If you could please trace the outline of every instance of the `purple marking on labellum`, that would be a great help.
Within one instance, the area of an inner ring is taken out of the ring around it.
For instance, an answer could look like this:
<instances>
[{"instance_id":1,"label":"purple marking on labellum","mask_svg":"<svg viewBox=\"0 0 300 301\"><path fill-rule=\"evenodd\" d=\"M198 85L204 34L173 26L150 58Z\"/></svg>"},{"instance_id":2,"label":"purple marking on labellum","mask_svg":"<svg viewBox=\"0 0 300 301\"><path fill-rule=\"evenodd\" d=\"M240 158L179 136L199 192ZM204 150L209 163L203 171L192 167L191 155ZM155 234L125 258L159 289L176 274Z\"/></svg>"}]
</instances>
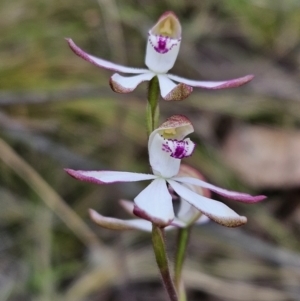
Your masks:
<instances>
[{"instance_id":1,"label":"purple marking on labellum","mask_svg":"<svg viewBox=\"0 0 300 301\"><path fill-rule=\"evenodd\" d=\"M173 140L169 139L165 139L165 143L163 143L162 148L163 151L171 153L170 156L177 159L181 159L187 157L191 155L194 149L194 144L191 145L187 142L189 141L183 140L179 141L175 139Z\"/></svg>"},{"instance_id":2,"label":"purple marking on labellum","mask_svg":"<svg viewBox=\"0 0 300 301\"><path fill-rule=\"evenodd\" d=\"M158 53L163 54L167 53L169 51L180 42L180 39L172 39L168 37L164 36L161 35L157 36L150 34L149 35L149 41L152 46Z\"/></svg>"},{"instance_id":3,"label":"purple marking on labellum","mask_svg":"<svg viewBox=\"0 0 300 301\"><path fill-rule=\"evenodd\" d=\"M169 50L166 47L167 38L165 37L160 36L158 40L158 46L156 47L154 47L156 51L158 51L160 53L165 53Z\"/></svg>"}]
</instances>

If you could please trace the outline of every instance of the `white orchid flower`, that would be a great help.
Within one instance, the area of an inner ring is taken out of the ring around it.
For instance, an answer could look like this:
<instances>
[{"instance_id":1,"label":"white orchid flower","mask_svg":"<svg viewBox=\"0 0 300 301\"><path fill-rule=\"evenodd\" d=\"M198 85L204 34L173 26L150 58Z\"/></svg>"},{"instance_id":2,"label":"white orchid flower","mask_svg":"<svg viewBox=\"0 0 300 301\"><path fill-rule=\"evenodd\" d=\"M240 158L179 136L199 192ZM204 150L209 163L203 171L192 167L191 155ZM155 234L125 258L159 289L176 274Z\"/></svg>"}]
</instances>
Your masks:
<instances>
[{"instance_id":1,"label":"white orchid flower","mask_svg":"<svg viewBox=\"0 0 300 301\"><path fill-rule=\"evenodd\" d=\"M252 80L254 76L249 75L239 78L223 81L197 81L184 78L167 73L174 65L178 54L181 42L181 26L179 20L173 12L168 11L163 14L155 25L148 31L148 40L146 50L145 63L148 69L135 68L123 66L94 56L87 53L81 49L69 38L66 39L73 52L85 60L101 68L127 74L136 74L134 75L125 77L115 73L110 79L110 84L113 91L120 93L128 93L134 90L141 82L148 81L157 76L159 82L161 95L166 100L182 100L189 96L193 89L192 87L197 87L209 89L220 89L238 87Z\"/></svg>"},{"instance_id":2,"label":"white orchid flower","mask_svg":"<svg viewBox=\"0 0 300 301\"><path fill-rule=\"evenodd\" d=\"M67 173L78 180L90 182L98 184L107 184L119 182L131 182L149 180L153 181L143 190L142 190L134 200L134 214L153 223L163 227L171 224L175 217L171 195L168 186L184 200L197 209L204 215L218 223L230 227L235 227L246 223L246 217L240 216L226 205L220 202L204 196L194 191L185 185L194 185L208 189L221 195L226 197L248 203L254 203L263 200L266 196L252 196L248 194L231 191L215 186L195 177L177 175L180 169L181 159L190 156L194 150L195 144L188 138L184 137L194 131L191 123L185 116L179 115L175 115L170 118L158 128L152 132L149 138L148 147L150 164L152 168L153 174L148 174L119 171L87 171L66 169Z\"/></svg>"},{"instance_id":3,"label":"white orchid flower","mask_svg":"<svg viewBox=\"0 0 300 301\"><path fill-rule=\"evenodd\" d=\"M152 231L152 223L147 220L139 218L125 220L109 217L104 216L92 209L89 210L91 219L97 224L104 228L115 230L140 230L150 232ZM169 226L165 227L165 230L171 230L175 228L184 228L190 226L191 224L200 225L208 222L209 218L201 213L200 211L181 198L177 200L177 196L176 199L172 202L178 204L178 209L175 215L174 219ZM187 165L181 164L179 172L176 176L192 176L201 180L203 180L203 176L199 172L193 168ZM189 185L183 184L188 187L195 192L207 197L210 197L210 190L203 188L193 185ZM130 201L124 200L120 200L120 204L130 215L134 215L134 203Z\"/></svg>"}]
</instances>

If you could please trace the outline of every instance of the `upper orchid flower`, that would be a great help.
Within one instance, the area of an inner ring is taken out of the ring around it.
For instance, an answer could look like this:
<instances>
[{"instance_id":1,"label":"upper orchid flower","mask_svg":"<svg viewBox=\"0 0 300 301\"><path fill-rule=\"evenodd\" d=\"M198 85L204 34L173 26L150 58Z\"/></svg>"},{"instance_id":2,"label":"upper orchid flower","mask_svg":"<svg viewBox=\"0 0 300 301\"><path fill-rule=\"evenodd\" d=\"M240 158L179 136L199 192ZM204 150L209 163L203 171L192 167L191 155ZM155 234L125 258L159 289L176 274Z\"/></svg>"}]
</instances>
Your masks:
<instances>
[{"instance_id":1,"label":"upper orchid flower","mask_svg":"<svg viewBox=\"0 0 300 301\"><path fill-rule=\"evenodd\" d=\"M238 87L252 80L254 75L248 75L240 78L223 81L199 81L191 80L167 73L174 65L179 51L181 40L181 26L179 20L173 12L165 12L159 19L157 23L149 30L146 51L145 63L148 69L135 68L119 65L88 54L81 49L70 39L66 39L73 52L85 60L99 67L123 73L132 74L138 74L132 76L124 77L116 73L110 78L110 85L115 92L122 93L128 93L134 90L141 82L151 80L154 76L158 77L161 95L166 100L182 100L189 96L193 89L192 87L197 87L209 89L218 89ZM175 85L174 81L180 83Z\"/></svg>"},{"instance_id":2,"label":"upper orchid flower","mask_svg":"<svg viewBox=\"0 0 300 301\"><path fill-rule=\"evenodd\" d=\"M196 208L203 214L218 223L230 227L235 227L243 224L247 221L246 217L240 216L226 205L218 201L206 197L183 185L194 185L211 190L223 196L248 203L253 203L263 200L266 196L252 196L248 194L226 190L210 184L195 177L191 177L178 175L180 168L181 159L190 156L194 150L195 144L188 138L184 137L194 131L193 127L189 120L184 116L180 115L175 115L170 118L158 128L152 132L149 138L148 147L150 163L152 168L153 174L147 174L118 171L78 171L66 169L67 173L79 180L100 184L106 184L118 182L130 182L148 180L153 180L134 200L135 205L134 214L161 226L166 226L172 223L175 217L173 207L171 194L168 189L167 184L169 184L170 188L183 199Z\"/></svg>"},{"instance_id":3,"label":"upper orchid flower","mask_svg":"<svg viewBox=\"0 0 300 301\"><path fill-rule=\"evenodd\" d=\"M165 230L170 230L176 228L184 228L194 224L200 225L205 223L209 221L208 217L204 215L197 209L184 200L175 196L175 199L173 196L173 203L178 202L178 209L173 220L170 225L165 228ZM89 211L91 219L96 223L102 227L109 229L116 230L131 230L135 229L144 231L151 232L152 228L151 222L147 220L139 218L125 220L109 217L104 216L98 213L94 210L90 209ZM193 168L187 165L181 164L179 172L176 176L192 176L201 180L203 180L203 176L199 172ZM183 184L188 187L193 191L197 193L206 197L210 197L210 191L207 189L199 187L199 186ZM125 200L121 200L120 204L130 215L134 215L134 203L130 201Z\"/></svg>"}]
</instances>

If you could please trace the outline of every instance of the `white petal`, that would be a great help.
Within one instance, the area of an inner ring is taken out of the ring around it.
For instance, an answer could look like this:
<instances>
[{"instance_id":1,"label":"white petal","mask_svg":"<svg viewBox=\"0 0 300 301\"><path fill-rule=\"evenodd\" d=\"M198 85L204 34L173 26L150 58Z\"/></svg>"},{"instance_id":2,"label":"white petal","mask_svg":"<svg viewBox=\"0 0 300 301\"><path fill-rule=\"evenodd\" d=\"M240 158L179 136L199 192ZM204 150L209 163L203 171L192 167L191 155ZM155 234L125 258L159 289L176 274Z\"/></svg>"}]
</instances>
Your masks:
<instances>
[{"instance_id":1,"label":"white petal","mask_svg":"<svg viewBox=\"0 0 300 301\"><path fill-rule=\"evenodd\" d=\"M134 76L129 76L125 77L118 74L114 74L110 79L110 83L112 90L118 93L128 93L132 91L142 82L151 80L155 75L154 73L147 71L148 72L144 73Z\"/></svg>"},{"instance_id":2,"label":"white petal","mask_svg":"<svg viewBox=\"0 0 300 301\"><path fill-rule=\"evenodd\" d=\"M72 39L68 38L66 39L72 51L77 55L87 61L99 67L114 71L120 72L123 73L140 74L141 73L148 72L148 70L144 69L128 67L116 64L109 61L104 60L100 58L95 57L85 52L81 49L74 43Z\"/></svg>"},{"instance_id":3,"label":"white petal","mask_svg":"<svg viewBox=\"0 0 300 301\"><path fill-rule=\"evenodd\" d=\"M165 75L157 75L159 82L160 89L161 95L164 99L176 86L176 84Z\"/></svg>"},{"instance_id":4,"label":"white petal","mask_svg":"<svg viewBox=\"0 0 300 301\"><path fill-rule=\"evenodd\" d=\"M174 218L174 214L171 196L167 188L165 179L156 179L141 192L134 200L136 206L133 212L140 217L149 220L154 223L163 226L169 225Z\"/></svg>"},{"instance_id":5,"label":"white petal","mask_svg":"<svg viewBox=\"0 0 300 301\"><path fill-rule=\"evenodd\" d=\"M180 83L181 84L176 84L172 81L165 75L157 75L158 77L160 88L161 95L164 99L168 101L173 100L182 100L186 98L190 95L193 90L193 88L184 84Z\"/></svg>"},{"instance_id":6,"label":"white petal","mask_svg":"<svg viewBox=\"0 0 300 301\"><path fill-rule=\"evenodd\" d=\"M238 87L247 83L251 81L254 77L253 75L249 75L239 78L223 81L197 81L184 78L174 75L170 74L166 75L171 79L177 82L186 84L193 87L197 87L209 89L221 89Z\"/></svg>"},{"instance_id":7,"label":"white petal","mask_svg":"<svg viewBox=\"0 0 300 301\"><path fill-rule=\"evenodd\" d=\"M130 172L106 171L85 171L79 170L65 169L66 172L73 177L79 180L93 183L98 184L105 184L117 182L131 182L147 180L155 179L157 177L154 175L150 174L134 173Z\"/></svg>"},{"instance_id":8,"label":"white petal","mask_svg":"<svg viewBox=\"0 0 300 301\"><path fill-rule=\"evenodd\" d=\"M166 73L173 67L175 62L177 58L180 47L181 39L172 39L168 37L157 36L152 34L149 32L146 50L145 64L150 70L156 73Z\"/></svg>"},{"instance_id":9,"label":"white petal","mask_svg":"<svg viewBox=\"0 0 300 301\"><path fill-rule=\"evenodd\" d=\"M253 196L252 196L248 194L234 191L227 190L208 183L199 179L190 177L174 177L173 180L183 183L195 185L203 187L215 192L225 197L239 201L247 203L253 203L261 201L267 197L263 195Z\"/></svg>"},{"instance_id":10,"label":"white petal","mask_svg":"<svg viewBox=\"0 0 300 301\"><path fill-rule=\"evenodd\" d=\"M168 182L177 194L199 210L205 215L216 222L222 225L229 227L234 227L242 225L247 222L247 218L243 216L240 216L226 205L222 203L212 199L207 198L196 193L192 191L180 184L172 180L168 180Z\"/></svg>"},{"instance_id":11,"label":"white petal","mask_svg":"<svg viewBox=\"0 0 300 301\"><path fill-rule=\"evenodd\" d=\"M173 177L174 176L178 174L179 169L181 160L171 157L169 153L163 150L163 144L165 143L165 139L161 137L159 133L156 133L155 136L152 136L151 143L148 150L149 152L149 160L154 174L167 178Z\"/></svg>"},{"instance_id":12,"label":"white petal","mask_svg":"<svg viewBox=\"0 0 300 301\"><path fill-rule=\"evenodd\" d=\"M149 232L152 230L152 224L148 221L140 219L124 220L104 216L91 209L89 211L91 219L100 226L108 229L117 230L132 230L134 229L141 230Z\"/></svg>"},{"instance_id":13,"label":"white petal","mask_svg":"<svg viewBox=\"0 0 300 301\"><path fill-rule=\"evenodd\" d=\"M160 74L158 75L157 75L159 83L160 93L163 99L168 100L182 100L186 98L192 93L193 90L194 89L184 84L176 84L172 81L165 75Z\"/></svg>"}]
</instances>

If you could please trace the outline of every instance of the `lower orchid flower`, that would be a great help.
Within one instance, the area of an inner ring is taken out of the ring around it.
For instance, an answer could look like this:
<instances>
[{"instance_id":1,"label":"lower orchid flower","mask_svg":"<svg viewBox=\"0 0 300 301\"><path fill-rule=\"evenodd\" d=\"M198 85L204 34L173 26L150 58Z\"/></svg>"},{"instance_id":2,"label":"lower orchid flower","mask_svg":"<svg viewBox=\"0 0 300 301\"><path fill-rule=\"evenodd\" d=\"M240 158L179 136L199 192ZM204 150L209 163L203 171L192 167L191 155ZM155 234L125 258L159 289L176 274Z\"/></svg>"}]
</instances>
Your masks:
<instances>
[{"instance_id":1,"label":"lower orchid flower","mask_svg":"<svg viewBox=\"0 0 300 301\"><path fill-rule=\"evenodd\" d=\"M136 68L119 65L109 61L94 56L87 53L80 48L69 38L66 39L70 47L75 54L98 67L127 74L133 75L125 77L116 73L111 76L110 83L112 90L118 93L128 93L132 91L141 83L145 81L150 81L153 77L157 76L159 83L161 95L165 100L182 100L189 96L193 89L192 87L198 87L208 89L221 89L237 87L247 83L253 79L254 75L248 75L234 79L222 81L200 81L183 78L175 75L167 73L174 65L178 54L181 42L181 25L176 15L172 12L168 11L163 14L152 28L148 31L148 41L146 49L145 62L148 69L142 68Z\"/></svg>"},{"instance_id":2,"label":"lower orchid flower","mask_svg":"<svg viewBox=\"0 0 300 301\"><path fill-rule=\"evenodd\" d=\"M209 221L208 217L204 215L197 209L184 200L174 195L175 200L173 200L173 203L178 203L178 209L175 215L174 219L169 226L165 227L165 230L170 230L176 228L184 228L189 226L193 224L198 225L203 224ZM115 230L140 230L150 232L152 231L152 225L150 221L141 218L137 219L131 219L125 220L109 217L104 216L92 209L89 210L91 219L100 226L104 228ZM203 176L199 172L193 168L187 165L181 164L179 172L177 176L192 176L201 180L203 180ZM201 187L193 185L188 185L184 184L184 186L188 186L190 189L199 194L210 198L210 191L207 189L202 189ZM134 206L133 202L125 200L121 200L120 204L130 215L134 215Z\"/></svg>"},{"instance_id":3,"label":"lower orchid flower","mask_svg":"<svg viewBox=\"0 0 300 301\"><path fill-rule=\"evenodd\" d=\"M195 148L195 144L186 136L193 132L193 127L190 121L184 115L175 115L171 117L158 128L151 133L148 143L149 159L153 174L149 174L119 171L87 171L66 169L67 173L78 180L100 184L107 184L119 182L132 182L148 180L152 180L152 182L134 198L134 214L155 224L162 227L170 225L175 218L170 188L180 197L212 220L224 226L233 227L239 226L247 222L247 218L238 214L223 203L204 196L194 191L185 185L193 185L210 190L216 193L229 198L247 203L255 203L266 198L262 195L256 196L227 190L208 183L196 177L178 175L180 168L181 159L190 156Z\"/></svg>"}]
</instances>

